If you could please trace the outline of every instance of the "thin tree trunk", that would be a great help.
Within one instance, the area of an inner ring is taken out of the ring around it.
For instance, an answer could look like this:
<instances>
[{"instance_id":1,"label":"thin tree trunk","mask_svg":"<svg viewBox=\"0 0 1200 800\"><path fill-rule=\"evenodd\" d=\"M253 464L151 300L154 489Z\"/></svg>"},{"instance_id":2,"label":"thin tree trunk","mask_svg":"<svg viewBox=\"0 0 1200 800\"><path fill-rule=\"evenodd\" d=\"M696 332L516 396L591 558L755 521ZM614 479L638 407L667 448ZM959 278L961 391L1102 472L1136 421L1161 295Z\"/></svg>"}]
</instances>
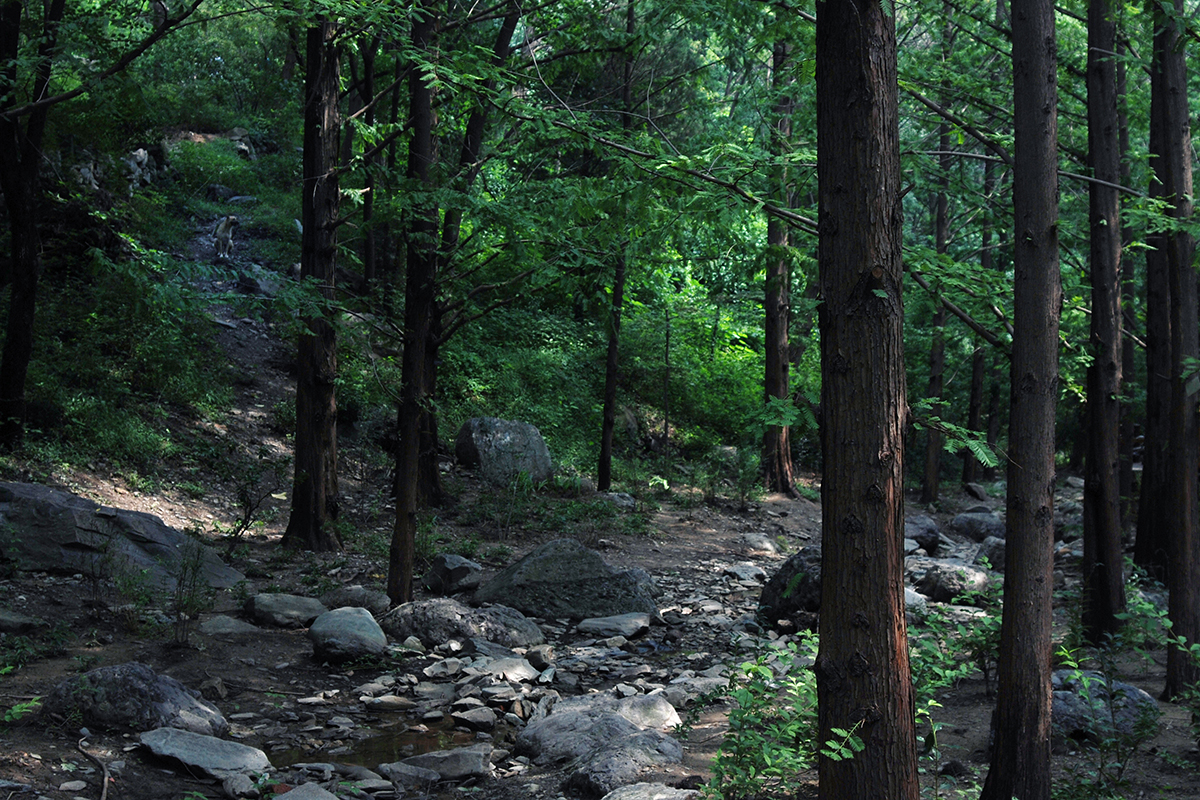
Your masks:
<instances>
[{"instance_id":1,"label":"thin tree trunk","mask_svg":"<svg viewBox=\"0 0 1200 800\"><path fill-rule=\"evenodd\" d=\"M1183 19L1183 0L1175 0L1173 14L1163 12L1161 6L1155 5L1155 34L1152 64L1152 114L1161 117L1162 155L1154 160L1173 222L1180 227L1168 233L1166 244L1170 301L1171 382L1169 427L1170 433L1168 497L1168 565L1169 613L1173 635L1185 638L1189 645L1200 642L1200 578L1197 574L1197 501L1200 449L1196 396L1200 386L1194 367L1200 351L1200 323L1197 306L1197 277L1192 263L1194 240L1182 227L1191 222L1193 189L1186 56L1179 20ZM1200 668L1189 654L1174 646L1167 652L1167 672L1163 697L1170 700L1200 680Z\"/></svg>"},{"instance_id":2,"label":"thin tree trunk","mask_svg":"<svg viewBox=\"0 0 1200 800\"><path fill-rule=\"evenodd\" d=\"M772 215L767 221L767 270L764 301L765 321L765 394L768 401L772 398L789 399L789 350L791 261L786 251L789 245L788 227ZM789 147L794 99L790 96L791 80L788 76L791 45L778 41L773 48L772 82L776 97L770 147L777 163L772 169L773 196L786 207L790 204L791 189L789 172L783 159ZM790 497L798 497L794 484L789 427L785 425L771 425L764 431L762 463L767 491L783 493Z\"/></svg>"},{"instance_id":3,"label":"thin tree trunk","mask_svg":"<svg viewBox=\"0 0 1200 800\"><path fill-rule=\"evenodd\" d=\"M338 499L335 378L337 371L336 335L330 320L318 315L305 320L307 330L299 336L296 401L297 425L291 514L282 544L317 551L339 550L342 546L330 524L338 513ZM338 96L340 77L337 24L325 20L308 30L302 201L303 226L301 264L301 278L317 278L327 299L333 298L337 246L336 235L339 201L337 173Z\"/></svg>"},{"instance_id":4,"label":"thin tree trunk","mask_svg":"<svg viewBox=\"0 0 1200 800\"><path fill-rule=\"evenodd\" d=\"M1134 558L1136 564L1158 580L1168 581L1170 510L1170 460L1169 456L1172 358L1171 308L1172 304L1168 254L1168 236L1163 230L1153 230L1146 236L1146 388L1143 467ZM1158 28L1161 23L1159 14L1152 60L1149 147L1153 174L1150 181L1149 194L1152 201L1170 201L1167 186L1165 119L1161 109L1165 100ZM1157 4L1147 3L1147 8L1152 14Z\"/></svg>"},{"instance_id":5,"label":"thin tree trunk","mask_svg":"<svg viewBox=\"0 0 1200 800\"><path fill-rule=\"evenodd\" d=\"M985 379L987 371L987 356L977 341L972 360L972 373L967 428L975 432L983 432L983 399ZM993 225L993 216L989 213L984 216L981 232L980 271L989 274L994 268L994 261L992 249ZM968 448L964 453L963 484L977 482L984 474L980 469L980 464ZM986 202L990 202L995 186L995 164L989 161L984 164L983 194Z\"/></svg>"},{"instance_id":6,"label":"thin tree trunk","mask_svg":"<svg viewBox=\"0 0 1200 800\"><path fill-rule=\"evenodd\" d=\"M402 358L401 399L398 422L399 440L397 459L397 512L390 549L387 593L394 603L409 602L413 596L413 576L415 564L415 541L419 507L419 474L422 416L429 398L426 382L426 348L430 337L436 301L437 261L437 210L430 196L418 199L409 223L405 298L404 347ZM430 169L433 157L433 111L432 92L421 69L413 68L410 74L410 119L412 127L407 172L408 181L418 184L424 192L430 192ZM430 51L435 25L435 14L432 0L423 0L414 11L411 35L414 51L425 53Z\"/></svg>"},{"instance_id":7,"label":"thin tree trunk","mask_svg":"<svg viewBox=\"0 0 1200 800\"><path fill-rule=\"evenodd\" d=\"M902 330L902 220L899 161L895 18L878 0L847 0L817 4L816 55L819 202L821 209L819 264L822 301L820 308L824 477L822 485L822 587L819 654L814 666L818 688L819 741L840 740L833 728L852 731L866 747L845 761L819 757L819 796L824 800L915 800L919 796L912 687L908 656L902 569L903 509L903 441L906 407Z\"/></svg>"},{"instance_id":8,"label":"thin tree trunk","mask_svg":"<svg viewBox=\"0 0 1200 800\"><path fill-rule=\"evenodd\" d=\"M1119 440L1119 489L1121 497L1121 525L1123 534L1128 528L1132 511L1135 488L1134 463L1135 418L1130 402L1121 402ZM1132 259L1122 258L1121 271L1122 339L1122 381L1132 381L1136 373L1136 352L1134 334L1136 330L1134 265ZM1128 159L1130 147L1125 61L1119 58L1116 65L1118 109L1119 163L1120 186L1132 186L1131 171ZM1126 224L1122 229L1122 246L1124 250L1133 240L1134 234L1132 226ZM1118 42L1118 55L1123 56L1127 50L1122 37Z\"/></svg>"},{"instance_id":9,"label":"thin tree trunk","mask_svg":"<svg viewBox=\"0 0 1200 800\"><path fill-rule=\"evenodd\" d=\"M609 314L602 419L602 431L597 478L597 491L606 492L611 490L613 441L616 416L616 399L619 365L619 340L623 299L627 267L626 247L622 246L616 257ZM624 113L622 117L622 128L628 132L632 127L633 38L636 31L636 17L634 0L626 0L626 51L624 56L622 98Z\"/></svg>"},{"instance_id":10,"label":"thin tree trunk","mask_svg":"<svg viewBox=\"0 0 1200 800\"><path fill-rule=\"evenodd\" d=\"M1090 246L1092 307L1090 338L1093 360L1087 371L1087 453L1085 461L1083 583L1082 623L1086 638L1097 645L1120 628L1119 616L1125 608L1118 471L1118 453L1121 384L1120 337L1120 287L1121 231L1117 185L1120 178L1120 151L1115 62L1115 25L1113 0L1091 0L1088 11L1088 110L1089 157L1094 177L1111 184L1089 183L1091 242Z\"/></svg>"},{"instance_id":11,"label":"thin tree trunk","mask_svg":"<svg viewBox=\"0 0 1200 800\"><path fill-rule=\"evenodd\" d=\"M981 796L982 800L1050 800L1050 763L1051 690L1050 677L1053 545L1054 424L1058 387L1058 334L1062 295L1058 263L1057 90L1054 6L1052 0L1014 0L1011 14L1015 137L1014 202L1014 317L1009 446L1006 563L1002 625L995 733L991 764Z\"/></svg>"}]
</instances>

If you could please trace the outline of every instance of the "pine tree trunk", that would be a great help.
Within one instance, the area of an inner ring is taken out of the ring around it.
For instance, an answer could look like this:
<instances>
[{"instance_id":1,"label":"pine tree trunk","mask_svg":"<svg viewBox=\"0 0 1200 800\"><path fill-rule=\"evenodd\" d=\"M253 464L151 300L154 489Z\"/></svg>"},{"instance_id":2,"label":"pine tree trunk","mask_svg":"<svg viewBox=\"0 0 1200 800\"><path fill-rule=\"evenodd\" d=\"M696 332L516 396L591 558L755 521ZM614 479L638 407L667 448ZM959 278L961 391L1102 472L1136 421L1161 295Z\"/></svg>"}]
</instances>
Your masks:
<instances>
[{"instance_id":1,"label":"pine tree trunk","mask_svg":"<svg viewBox=\"0 0 1200 800\"><path fill-rule=\"evenodd\" d=\"M790 399L789 382L789 349L791 264L786 252L789 242L787 225L772 216L767 219L768 264L765 285L764 307L765 315L765 398ZM782 161L787 151L791 134L791 119L794 103L788 92L791 82L787 76L791 47L785 43L776 43L773 50L772 83L776 95L772 136L772 152L777 161L772 170L773 195L786 208L791 194L789 173ZM766 491L783 493L790 497L798 497L794 484L789 427L785 425L770 425L764 433L762 462Z\"/></svg>"},{"instance_id":2,"label":"pine tree trunk","mask_svg":"<svg viewBox=\"0 0 1200 800\"><path fill-rule=\"evenodd\" d=\"M1125 604L1118 467L1121 378L1120 292L1121 230L1117 184L1120 179L1120 155L1115 64L1111 55L1116 50L1113 0L1091 0L1088 11L1089 44L1087 73L1089 153L1093 176L1110 184L1089 183L1092 314L1090 318L1090 338L1093 360L1087 371L1087 453L1085 461L1083 583L1083 630L1089 641L1096 645L1118 631Z\"/></svg>"},{"instance_id":3,"label":"pine tree trunk","mask_svg":"<svg viewBox=\"0 0 1200 800\"><path fill-rule=\"evenodd\" d=\"M1170 303L1171 380L1169 422L1170 433L1167 531L1169 610L1173 635L1185 638L1189 644L1200 642L1200 578L1197 574L1197 501L1200 448L1196 398L1200 385L1194 366L1200 353L1200 325L1197 306L1197 277L1193 266L1194 240L1188 232L1177 229L1166 234L1166 248ZM1176 0L1173 14L1168 14L1155 4L1155 32L1151 74L1152 88L1152 115L1161 117L1162 155L1151 160L1163 182L1163 190L1173 222L1182 227L1191 221L1193 189L1186 56L1179 20L1183 18L1182 0ZM1171 699L1200 681L1200 670L1192 657L1178 648L1168 648L1164 698Z\"/></svg>"},{"instance_id":4,"label":"pine tree trunk","mask_svg":"<svg viewBox=\"0 0 1200 800\"><path fill-rule=\"evenodd\" d=\"M336 334L330 321L319 315L305 320L306 331L299 337L297 366L298 370L296 398L297 426L291 514L282 544L314 551L340 550L341 544L330 523L338 514L338 497L335 381L337 370ZM307 31L307 59L302 207L303 220L301 277L318 279L327 300L333 297L337 245L336 236L340 192L336 175L340 63L336 39L339 32L335 23L324 21Z\"/></svg>"},{"instance_id":5,"label":"pine tree trunk","mask_svg":"<svg viewBox=\"0 0 1200 800\"><path fill-rule=\"evenodd\" d=\"M878 0L847 0L817 5L816 53L819 203L821 210L819 250L823 460L822 587L819 654L814 667L818 684L819 741L842 740L832 729L851 730L866 747L846 761L819 757L819 796L824 800L915 800L919 796L912 687L908 658L902 571L903 507L903 437L906 413L902 295L902 219L899 164L895 18Z\"/></svg>"},{"instance_id":6,"label":"pine tree trunk","mask_svg":"<svg viewBox=\"0 0 1200 800\"><path fill-rule=\"evenodd\" d=\"M401 398L398 421L399 440L396 474L396 519L390 548L387 593L395 604L412 601L416 533L418 522L422 417L429 399L426 365L426 349L431 333L436 304L438 215L432 199L427 196L416 201L409 223L405 299L404 348L402 357ZM410 118L412 130L406 177L426 191L430 191L430 170L434 153L432 91L421 70L413 69L410 74ZM411 34L413 49L419 52L429 52L435 28L435 15L431 0L426 0L415 9Z\"/></svg>"},{"instance_id":7,"label":"pine tree trunk","mask_svg":"<svg viewBox=\"0 0 1200 800\"><path fill-rule=\"evenodd\" d=\"M1015 156L1014 183L1014 315L1009 448L1006 563L1003 612L994 743L991 764L981 796L982 800L1050 800L1050 763L1051 695L1050 677L1053 546L1054 425L1058 388L1058 334L1062 295L1058 263L1057 94L1055 22L1053 0L1013 0L1012 17Z\"/></svg>"}]
</instances>

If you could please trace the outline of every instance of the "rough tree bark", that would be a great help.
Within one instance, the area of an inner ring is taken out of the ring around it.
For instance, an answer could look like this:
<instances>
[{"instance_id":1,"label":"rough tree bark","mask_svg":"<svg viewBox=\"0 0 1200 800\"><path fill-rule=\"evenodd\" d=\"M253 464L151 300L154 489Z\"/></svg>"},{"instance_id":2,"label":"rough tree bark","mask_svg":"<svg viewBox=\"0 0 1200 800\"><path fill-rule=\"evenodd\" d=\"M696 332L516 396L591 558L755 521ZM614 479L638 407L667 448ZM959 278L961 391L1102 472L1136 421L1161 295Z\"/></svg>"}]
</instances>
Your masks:
<instances>
[{"instance_id":1,"label":"rough tree bark","mask_svg":"<svg viewBox=\"0 0 1200 800\"><path fill-rule=\"evenodd\" d=\"M767 270L764 301L765 321L765 397L790 400L789 379L789 353L791 263L786 251L789 244L789 232L786 224L773 216L767 216ZM777 93L771 137L771 150L777 161L772 171L773 194L783 207L789 207L791 191L789 171L783 159L789 146L794 99L790 94L791 81L788 75L791 46L780 41L774 45L772 69L773 90ZM764 433L762 463L767 491L784 493L790 497L798 497L794 483L789 427L785 425L771 425Z\"/></svg>"},{"instance_id":2,"label":"rough tree bark","mask_svg":"<svg viewBox=\"0 0 1200 800\"><path fill-rule=\"evenodd\" d=\"M438 211L427 193L417 200L409 221L400 407L398 419L399 440L396 474L396 519L389 553L388 594L395 604L412 600L417 516L419 509L419 470L422 416L428 402L426 347L431 335L436 303ZM421 69L414 68L409 71L411 132L406 177L428 192L432 189L430 171L434 156L432 91ZM417 53L426 54L430 50L436 18L432 0L425 0L414 9L411 34L412 46Z\"/></svg>"},{"instance_id":3,"label":"rough tree bark","mask_svg":"<svg viewBox=\"0 0 1200 800\"><path fill-rule=\"evenodd\" d=\"M1118 471L1121 378L1120 273L1122 246L1117 184L1121 177L1115 58L1116 30L1113 0L1090 0L1088 11L1088 65L1087 69L1089 158L1094 176L1110 185L1089 182L1090 224L1091 297L1090 338L1093 360L1087 371L1087 452L1085 461L1083 583L1082 622L1086 638L1096 645L1120 628L1118 616L1125 608Z\"/></svg>"},{"instance_id":4,"label":"rough tree bark","mask_svg":"<svg viewBox=\"0 0 1200 800\"><path fill-rule=\"evenodd\" d=\"M819 795L825 800L916 800L919 791L902 573L903 505L903 436L906 413L902 331L902 221L899 163L895 18L878 0L827 0L817 5L816 56L820 230L819 242L821 363L822 367L823 543L820 649L816 663L820 742L836 738L834 727L853 731L867 746L851 759L836 761L821 755Z\"/></svg>"},{"instance_id":5,"label":"rough tree bark","mask_svg":"<svg viewBox=\"0 0 1200 800\"><path fill-rule=\"evenodd\" d=\"M1152 64L1152 114L1160 117L1162 155L1152 160L1163 183L1163 192L1175 229L1167 233L1165 243L1170 300L1170 342L1171 346L1169 428L1170 432L1167 529L1169 616L1173 624L1172 633L1192 644L1200 641L1200 584L1197 580L1197 501L1200 448L1196 398L1200 385L1194 366L1200 351L1197 300L1197 277L1193 265L1194 239L1183 227L1191 221L1193 187L1186 59L1181 20L1184 15L1182 0L1176 0L1172 12L1155 3L1155 31ZM1174 646L1168 649L1164 698L1171 699L1200 680L1200 668L1189 654Z\"/></svg>"},{"instance_id":6,"label":"rough tree bark","mask_svg":"<svg viewBox=\"0 0 1200 800\"><path fill-rule=\"evenodd\" d=\"M1058 259L1057 100L1056 45L1053 0L1013 0L1012 15L1015 156L1014 185L1014 331L1012 357L1005 578L997 704L991 765L981 796L982 800L1049 800L1051 700L1050 672L1053 547L1054 425L1058 386L1058 334L1062 295Z\"/></svg>"},{"instance_id":7,"label":"rough tree bark","mask_svg":"<svg viewBox=\"0 0 1200 800\"><path fill-rule=\"evenodd\" d=\"M299 337L297 367L295 463L290 517L282 544L317 551L339 550L342 546L330 523L337 516L338 499L335 378L337 373L336 333L329 319L318 315L305 320L306 331ZM332 301L334 289L339 201L337 166L338 105L340 76L339 27L326 19L307 31L303 158L301 279L317 279L324 297Z\"/></svg>"}]
</instances>

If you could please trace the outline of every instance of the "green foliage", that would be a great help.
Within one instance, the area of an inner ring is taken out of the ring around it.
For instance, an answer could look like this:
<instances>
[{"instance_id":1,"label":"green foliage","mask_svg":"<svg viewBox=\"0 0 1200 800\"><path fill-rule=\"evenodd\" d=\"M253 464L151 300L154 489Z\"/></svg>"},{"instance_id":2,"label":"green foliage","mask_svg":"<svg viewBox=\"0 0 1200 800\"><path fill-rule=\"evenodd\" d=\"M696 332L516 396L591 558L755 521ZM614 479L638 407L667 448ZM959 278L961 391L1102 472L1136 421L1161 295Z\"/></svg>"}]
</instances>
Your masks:
<instances>
[{"instance_id":1,"label":"green foliage","mask_svg":"<svg viewBox=\"0 0 1200 800\"><path fill-rule=\"evenodd\" d=\"M0 638L0 675L10 674L35 661L62 656L66 653L67 644L75 637L67 622L60 621L47 631L41 631L34 637L22 635L7 635Z\"/></svg>"},{"instance_id":2,"label":"green foliage","mask_svg":"<svg viewBox=\"0 0 1200 800\"><path fill-rule=\"evenodd\" d=\"M797 643L789 642L785 648L766 647L731 671L729 687L725 694L734 705L729 712L729 729L712 766L713 777L704 788L706 797L723 799L784 797L796 795L800 774L816 765L818 737L816 680L809 666L817 653L816 635L804 634ZM825 748L840 754L844 748L853 748L850 735L841 740L828 742Z\"/></svg>"},{"instance_id":3,"label":"green foliage","mask_svg":"<svg viewBox=\"0 0 1200 800\"><path fill-rule=\"evenodd\" d=\"M41 709L41 697L35 697L28 700L23 700L16 703L4 711L2 722L5 725L10 725L26 717L36 713Z\"/></svg>"},{"instance_id":4,"label":"green foliage","mask_svg":"<svg viewBox=\"0 0 1200 800\"><path fill-rule=\"evenodd\" d=\"M201 613L210 609L215 601L215 592L208 583L204 572L205 550L201 543L189 537L180 548L178 565L174 575L176 585L172 595L169 609L174 622L174 640L176 644L185 645L189 643L191 624Z\"/></svg>"}]
</instances>

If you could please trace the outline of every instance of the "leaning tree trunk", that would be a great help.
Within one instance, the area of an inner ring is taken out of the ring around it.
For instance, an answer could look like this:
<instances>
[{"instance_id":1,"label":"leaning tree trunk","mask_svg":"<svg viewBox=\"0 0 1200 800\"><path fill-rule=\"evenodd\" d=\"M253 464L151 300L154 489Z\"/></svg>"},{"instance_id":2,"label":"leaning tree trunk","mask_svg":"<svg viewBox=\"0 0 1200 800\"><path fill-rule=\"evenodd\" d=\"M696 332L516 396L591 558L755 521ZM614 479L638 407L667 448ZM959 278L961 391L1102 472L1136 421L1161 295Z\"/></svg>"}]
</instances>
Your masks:
<instances>
[{"instance_id":1,"label":"leaning tree trunk","mask_svg":"<svg viewBox=\"0 0 1200 800\"><path fill-rule=\"evenodd\" d=\"M1089 151L1093 175L1108 184L1089 183L1090 210L1092 307L1090 336L1093 360L1087 371L1087 455L1085 459L1083 589L1082 623L1085 635L1095 645L1117 632L1125 605L1119 481L1119 437L1121 381L1120 288L1121 233L1117 185L1121 175L1115 63L1111 55L1115 50L1115 23L1113 0L1091 0L1088 12L1089 41L1087 79L1088 83Z\"/></svg>"},{"instance_id":2,"label":"leaning tree trunk","mask_svg":"<svg viewBox=\"0 0 1200 800\"><path fill-rule=\"evenodd\" d=\"M291 514L282 544L320 552L341 549L341 544L330 523L337 516L338 502L335 380L337 371L336 337L334 327L327 318L319 314L304 320L306 329L299 337L297 366L295 462ZM316 278L327 301L333 299L337 244L336 237L339 203L339 185L336 172L340 65L337 24L325 20L307 32L307 70L305 90L302 203L303 226L301 264L301 279Z\"/></svg>"},{"instance_id":3,"label":"leaning tree trunk","mask_svg":"<svg viewBox=\"0 0 1200 800\"><path fill-rule=\"evenodd\" d=\"M790 401L789 380L789 350L791 262L787 252L789 243L788 228L782 221L770 215L767 221L767 270L764 301L765 321L765 394L767 399L776 398ZM789 92L792 82L787 75L791 50L790 45L780 42L774 45L772 71L773 88L777 95L774 111L774 124L771 134L772 152L776 162L772 169L773 192L783 206L788 207L791 194L789 171L784 160L790 144L791 124L794 102ZM788 425L768 425L764 434L762 463L767 490L797 497L794 482L789 430Z\"/></svg>"},{"instance_id":4,"label":"leaning tree trunk","mask_svg":"<svg viewBox=\"0 0 1200 800\"><path fill-rule=\"evenodd\" d=\"M1058 333L1062 294L1058 263L1057 94L1054 0L1014 0L1012 6L1015 157L1014 182L1014 314L1009 447L1006 562L1002 624L994 746L981 800L1050 800L1050 683L1053 546L1054 425L1058 388Z\"/></svg>"},{"instance_id":5,"label":"leaning tree trunk","mask_svg":"<svg viewBox=\"0 0 1200 800\"><path fill-rule=\"evenodd\" d=\"M817 677L819 742L842 739L833 729L849 730L866 745L850 759L837 760L820 755L818 792L822 800L916 800L919 794L912 681L909 667L903 586L903 438L906 412L902 288L902 223L894 14L879 0L841 0L817 4L816 55L819 202L821 210L819 250L822 393L822 586L819 653L814 668Z\"/></svg>"}]
</instances>

